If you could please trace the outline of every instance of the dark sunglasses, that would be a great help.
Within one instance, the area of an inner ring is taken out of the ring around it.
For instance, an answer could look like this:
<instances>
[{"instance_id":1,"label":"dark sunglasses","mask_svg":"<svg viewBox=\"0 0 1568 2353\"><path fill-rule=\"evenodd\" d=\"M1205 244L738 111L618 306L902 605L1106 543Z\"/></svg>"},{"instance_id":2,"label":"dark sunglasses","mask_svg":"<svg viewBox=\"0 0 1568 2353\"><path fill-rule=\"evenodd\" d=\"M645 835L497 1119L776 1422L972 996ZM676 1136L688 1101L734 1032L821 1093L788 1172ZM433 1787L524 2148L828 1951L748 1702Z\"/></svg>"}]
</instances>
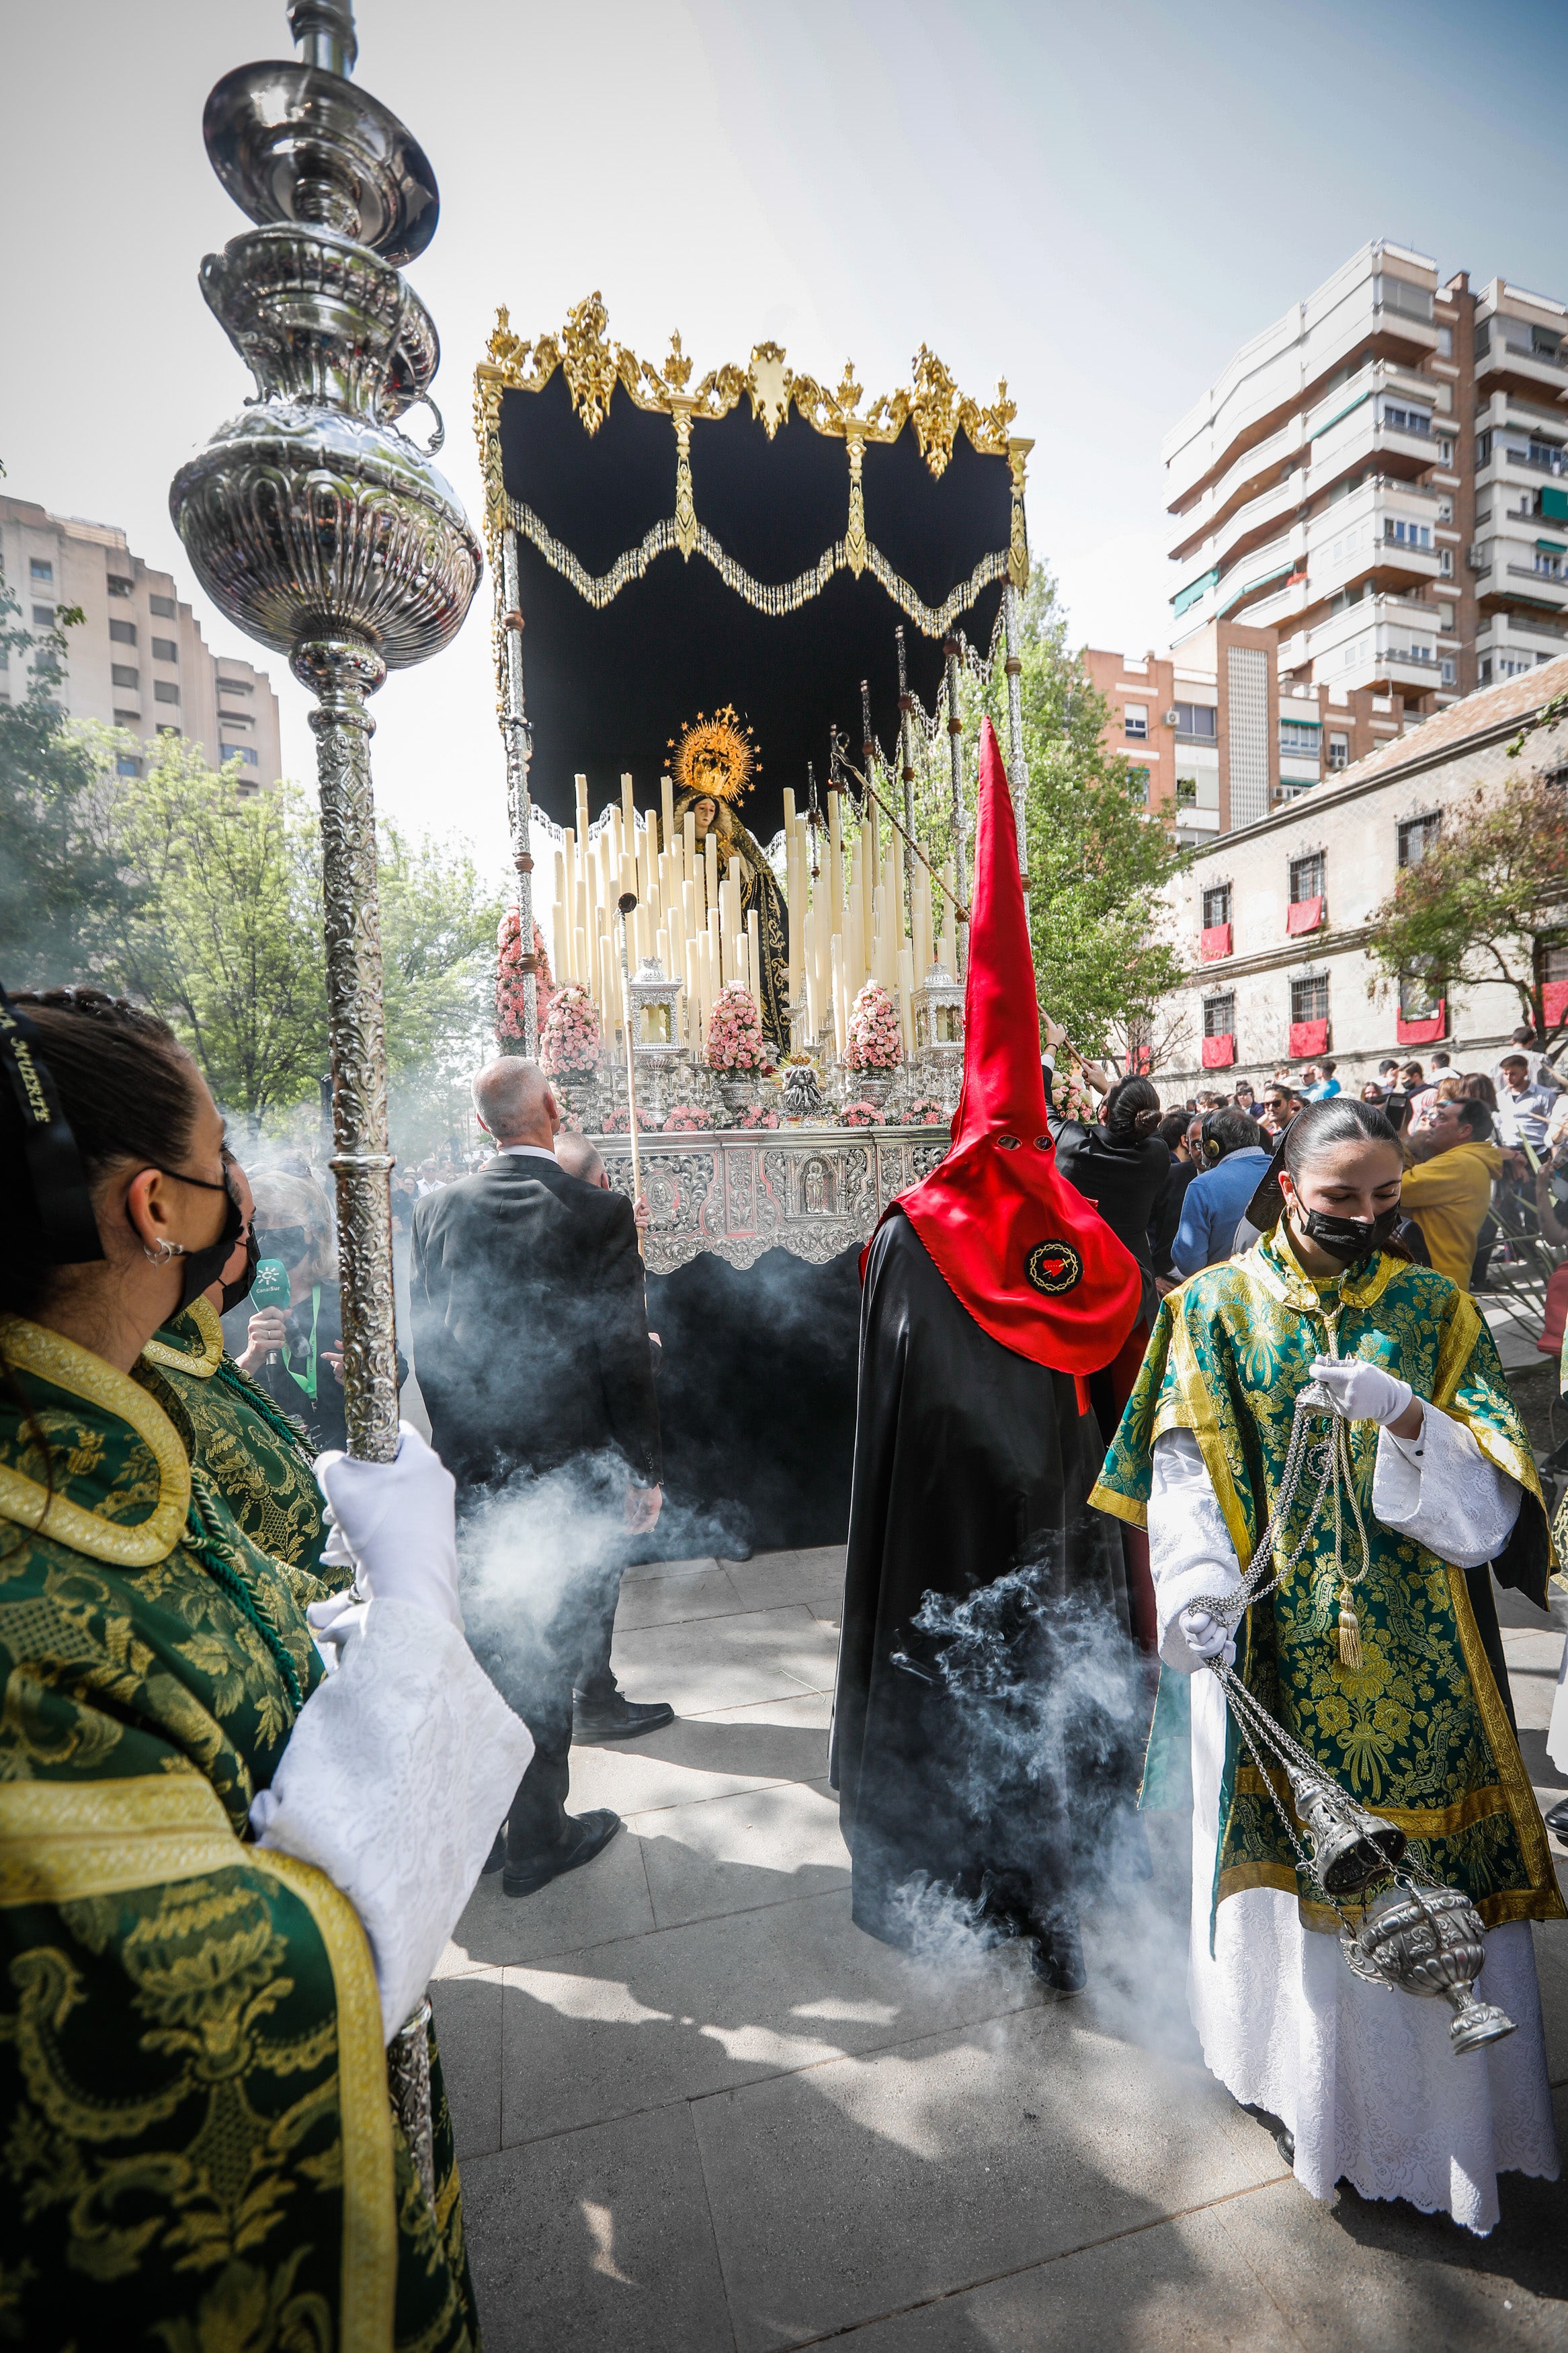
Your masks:
<instances>
[{"instance_id":1,"label":"dark sunglasses","mask_svg":"<svg viewBox=\"0 0 1568 2353\"><path fill-rule=\"evenodd\" d=\"M295 1266L306 1256L310 1244L307 1230L301 1226L296 1225L264 1230L258 1227L255 1237L259 1257L278 1259L287 1269Z\"/></svg>"}]
</instances>

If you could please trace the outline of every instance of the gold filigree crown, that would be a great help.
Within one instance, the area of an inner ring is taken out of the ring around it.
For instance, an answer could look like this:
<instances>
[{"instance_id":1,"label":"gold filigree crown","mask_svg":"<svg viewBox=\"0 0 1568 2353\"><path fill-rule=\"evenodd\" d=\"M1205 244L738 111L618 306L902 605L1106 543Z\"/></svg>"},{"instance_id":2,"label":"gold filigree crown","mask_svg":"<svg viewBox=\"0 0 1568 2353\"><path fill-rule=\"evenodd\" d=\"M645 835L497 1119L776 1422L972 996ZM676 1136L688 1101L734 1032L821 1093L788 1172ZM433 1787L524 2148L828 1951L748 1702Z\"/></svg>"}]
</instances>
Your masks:
<instances>
[{"instance_id":1,"label":"gold filigree crown","mask_svg":"<svg viewBox=\"0 0 1568 2353\"><path fill-rule=\"evenodd\" d=\"M700 712L695 722L685 724L678 735L668 740L670 756L664 763L677 791L737 804L761 770L751 729L728 703L709 716Z\"/></svg>"}]
</instances>

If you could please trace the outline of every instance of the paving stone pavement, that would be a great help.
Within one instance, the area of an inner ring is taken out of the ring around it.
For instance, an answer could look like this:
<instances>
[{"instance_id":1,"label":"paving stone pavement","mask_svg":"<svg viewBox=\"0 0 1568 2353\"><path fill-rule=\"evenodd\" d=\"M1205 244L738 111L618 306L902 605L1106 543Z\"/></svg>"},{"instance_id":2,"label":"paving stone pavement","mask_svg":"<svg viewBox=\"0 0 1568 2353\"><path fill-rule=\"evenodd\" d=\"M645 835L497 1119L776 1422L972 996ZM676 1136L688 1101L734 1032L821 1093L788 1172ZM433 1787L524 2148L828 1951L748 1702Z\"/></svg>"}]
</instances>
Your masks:
<instances>
[{"instance_id":1,"label":"paving stone pavement","mask_svg":"<svg viewBox=\"0 0 1568 2353\"><path fill-rule=\"evenodd\" d=\"M614 1659L629 1697L671 1701L678 1722L635 1745L574 1748L571 1807L615 1806L627 1828L594 1864L523 1902L482 1880L445 1957L434 1994L487 2353L595 2353L623 2345L669 2353L755 2353L850 2340L857 2353L1033 2353L1039 2348L1247 2348L1247 2353L1451 2353L1568 2346L1568 2187L1508 2178L1500 2228L1484 2241L1398 2203L1314 2203L1285 2170L1269 2132L1237 2106L1203 2070L1184 2001L1187 1853L1183 1835L1154 1841L1155 1880L1135 1905L1087 1923L1092 1982L1084 1997L1058 2002L1005 1950L941 1971L889 1950L850 1923L847 1859L826 1774L842 1549L658 1564L627 1572ZM1543 1747L1563 1634L1512 1595L1499 1598L1526 1758L1545 1803L1564 1794ZM1568 1923L1535 1930L1561 2133L1568 2137Z\"/></svg>"}]
</instances>

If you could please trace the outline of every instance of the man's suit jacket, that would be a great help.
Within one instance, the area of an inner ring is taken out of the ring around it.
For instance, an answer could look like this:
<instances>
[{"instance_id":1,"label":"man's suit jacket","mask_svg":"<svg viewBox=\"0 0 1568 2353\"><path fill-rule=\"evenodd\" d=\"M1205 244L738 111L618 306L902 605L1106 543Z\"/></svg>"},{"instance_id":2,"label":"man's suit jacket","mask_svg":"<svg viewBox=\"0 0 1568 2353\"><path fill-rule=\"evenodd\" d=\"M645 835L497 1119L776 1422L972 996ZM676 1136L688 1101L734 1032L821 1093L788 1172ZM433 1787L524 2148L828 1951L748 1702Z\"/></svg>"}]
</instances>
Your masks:
<instances>
[{"instance_id":1,"label":"man's suit jacket","mask_svg":"<svg viewBox=\"0 0 1568 2353\"><path fill-rule=\"evenodd\" d=\"M412 1316L416 1369L437 1450L462 1485L504 1476L517 1468L544 1471L584 1453L618 1448L635 1482L656 1485L662 1478L658 1418L636 1225L628 1199L565 1174L551 1157L502 1153L479 1171L418 1200L412 1221Z\"/></svg>"}]
</instances>

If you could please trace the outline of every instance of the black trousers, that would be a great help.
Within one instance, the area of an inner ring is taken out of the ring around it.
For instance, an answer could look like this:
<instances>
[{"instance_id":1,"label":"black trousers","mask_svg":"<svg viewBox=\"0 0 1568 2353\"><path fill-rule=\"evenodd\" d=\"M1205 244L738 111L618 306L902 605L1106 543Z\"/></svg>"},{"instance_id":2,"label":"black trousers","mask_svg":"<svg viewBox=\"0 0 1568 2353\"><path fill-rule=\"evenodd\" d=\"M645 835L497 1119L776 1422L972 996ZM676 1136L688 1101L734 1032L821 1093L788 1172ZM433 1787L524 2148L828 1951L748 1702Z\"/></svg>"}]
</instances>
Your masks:
<instances>
[{"instance_id":1,"label":"black trousers","mask_svg":"<svg viewBox=\"0 0 1568 2353\"><path fill-rule=\"evenodd\" d=\"M574 1689L593 1699L607 1700L617 1688L610 1662L616 1609L630 1545L623 1514L624 1469L602 1477L570 1465L541 1477L458 1490L459 1541L465 1611L471 1647L504 1698L530 1728L535 1751L508 1810L507 1860L516 1866L542 1858L569 1842L565 1801L569 1788Z\"/></svg>"}]
</instances>

